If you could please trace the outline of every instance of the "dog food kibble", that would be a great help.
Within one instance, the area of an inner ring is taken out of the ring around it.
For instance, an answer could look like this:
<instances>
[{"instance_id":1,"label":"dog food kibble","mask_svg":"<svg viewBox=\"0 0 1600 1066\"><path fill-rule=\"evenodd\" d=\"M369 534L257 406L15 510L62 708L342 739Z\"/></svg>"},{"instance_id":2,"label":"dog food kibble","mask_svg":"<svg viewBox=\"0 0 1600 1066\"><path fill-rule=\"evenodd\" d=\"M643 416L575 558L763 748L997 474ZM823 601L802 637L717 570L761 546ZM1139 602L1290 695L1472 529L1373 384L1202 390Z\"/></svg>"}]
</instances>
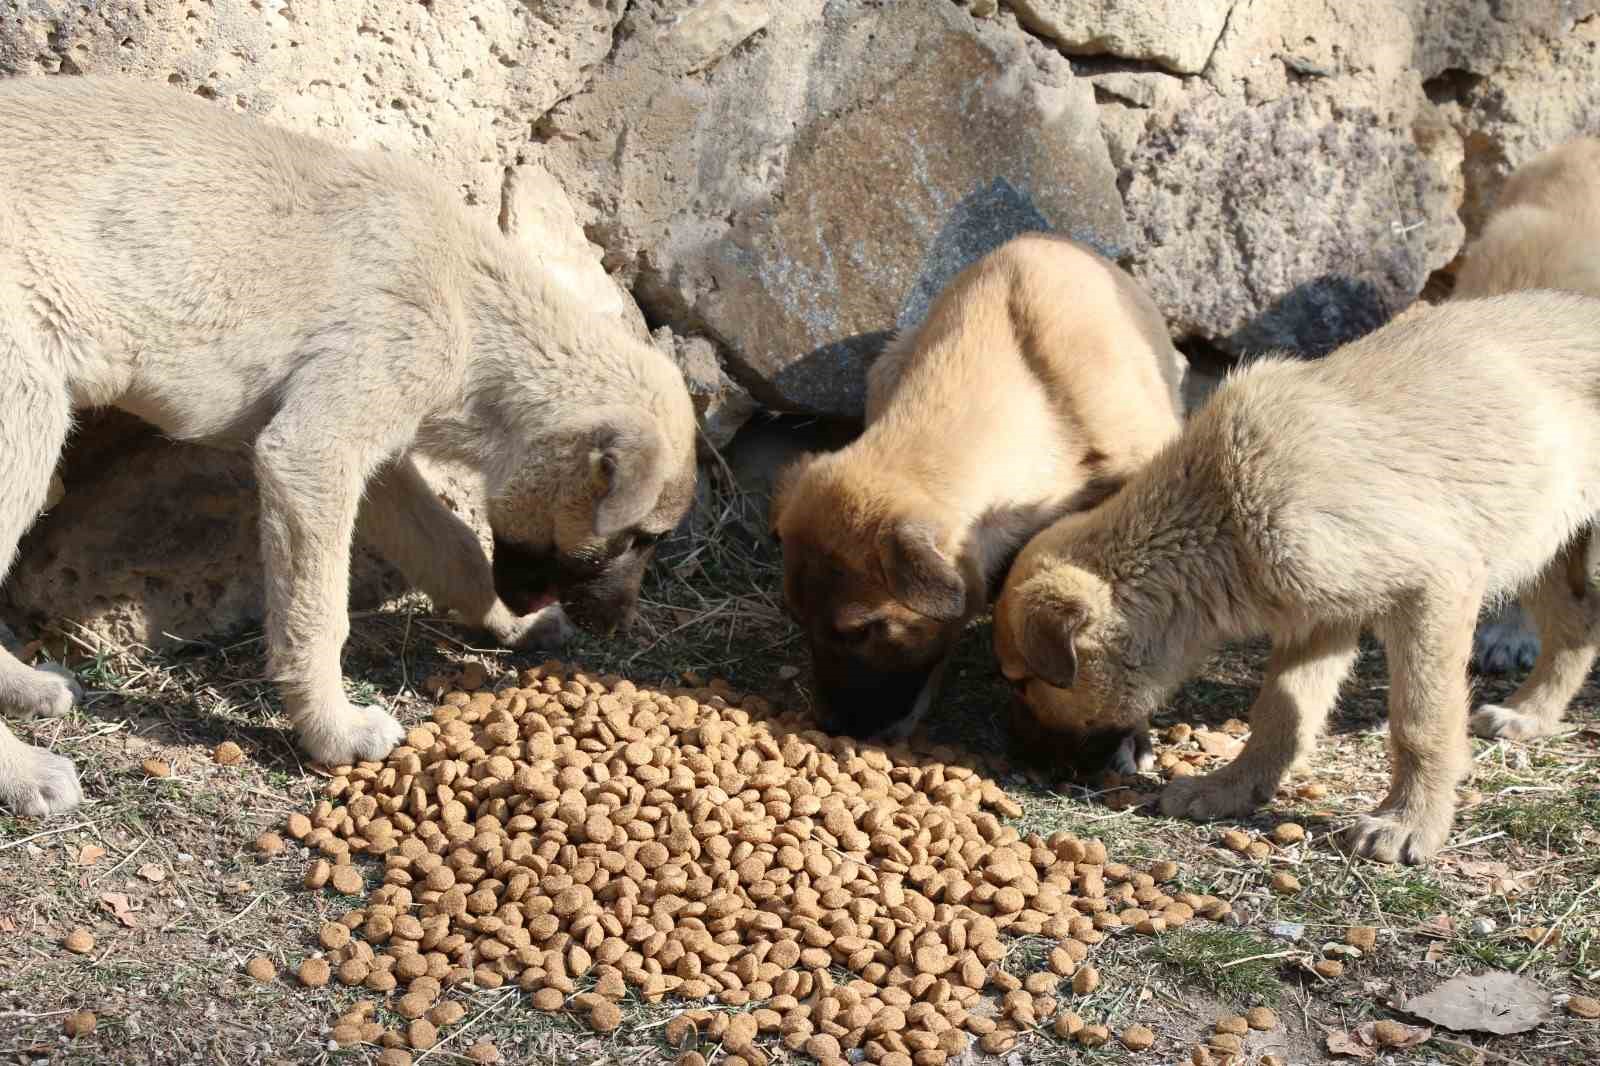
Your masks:
<instances>
[{"instance_id":1,"label":"dog food kibble","mask_svg":"<svg viewBox=\"0 0 1600 1066\"><path fill-rule=\"evenodd\" d=\"M1258 1066L1288 1066L1287 1061L1280 1056L1273 1054L1265 1054L1260 1058Z\"/></svg>"},{"instance_id":2,"label":"dog food kibble","mask_svg":"<svg viewBox=\"0 0 1600 1066\"><path fill-rule=\"evenodd\" d=\"M1270 886L1273 892L1283 895L1290 895L1297 894L1301 889L1301 884L1295 876L1285 871L1278 871L1273 874L1270 880Z\"/></svg>"},{"instance_id":3,"label":"dog food kibble","mask_svg":"<svg viewBox=\"0 0 1600 1066\"><path fill-rule=\"evenodd\" d=\"M1364 952L1370 952L1375 948L1377 939L1377 928L1370 926L1351 926L1346 930L1345 943L1357 948Z\"/></svg>"},{"instance_id":4,"label":"dog food kibble","mask_svg":"<svg viewBox=\"0 0 1600 1066\"><path fill-rule=\"evenodd\" d=\"M401 1048L387 1048L375 1059L377 1066L412 1066L413 1058L409 1052Z\"/></svg>"},{"instance_id":5,"label":"dog food kibble","mask_svg":"<svg viewBox=\"0 0 1600 1066\"><path fill-rule=\"evenodd\" d=\"M1273 852L1272 845L1264 840L1254 840L1249 843L1245 849L1244 853L1247 857L1259 861L1269 858Z\"/></svg>"},{"instance_id":6,"label":"dog food kibble","mask_svg":"<svg viewBox=\"0 0 1600 1066\"><path fill-rule=\"evenodd\" d=\"M1321 977L1331 980L1342 977L1344 972L1343 963L1337 960L1325 959L1317 962L1313 967L1314 971Z\"/></svg>"},{"instance_id":7,"label":"dog food kibble","mask_svg":"<svg viewBox=\"0 0 1600 1066\"><path fill-rule=\"evenodd\" d=\"M469 662L464 665L460 675L459 682L462 688L470 692L481 689L487 681L487 671L485 665L479 662Z\"/></svg>"},{"instance_id":8,"label":"dog food kibble","mask_svg":"<svg viewBox=\"0 0 1600 1066\"><path fill-rule=\"evenodd\" d=\"M1591 1020L1600 1019L1600 1000L1582 995L1574 995L1566 1002L1566 1011L1574 1017Z\"/></svg>"},{"instance_id":9,"label":"dog food kibble","mask_svg":"<svg viewBox=\"0 0 1600 1066\"><path fill-rule=\"evenodd\" d=\"M1135 1024L1124 1029L1119 1038L1122 1043L1128 1050L1137 1052L1149 1049L1155 1043L1155 1033L1146 1026Z\"/></svg>"},{"instance_id":10,"label":"dog food kibble","mask_svg":"<svg viewBox=\"0 0 1600 1066\"><path fill-rule=\"evenodd\" d=\"M1251 843L1250 837L1241 830L1227 830L1222 835L1220 839L1223 847L1230 851L1241 854L1246 853Z\"/></svg>"},{"instance_id":11,"label":"dog food kibble","mask_svg":"<svg viewBox=\"0 0 1600 1066\"><path fill-rule=\"evenodd\" d=\"M63 946L71 953L83 955L91 953L95 947L95 937L85 928L75 928L68 933L63 942Z\"/></svg>"},{"instance_id":12,"label":"dog food kibble","mask_svg":"<svg viewBox=\"0 0 1600 1066\"><path fill-rule=\"evenodd\" d=\"M1092 1048L1100 1047L1108 1043L1111 1037L1109 1029L1103 1025L1087 1025L1077 1031L1074 1037L1076 1041L1084 1046Z\"/></svg>"},{"instance_id":13,"label":"dog food kibble","mask_svg":"<svg viewBox=\"0 0 1600 1066\"><path fill-rule=\"evenodd\" d=\"M468 1060L481 1066L491 1066L501 1061L501 1056L496 1045L491 1042L481 1041L471 1045L464 1050L463 1055Z\"/></svg>"},{"instance_id":14,"label":"dog food kibble","mask_svg":"<svg viewBox=\"0 0 1600 1066\"><path fill-rule=\"evenodd\" d=\"M264 856L274 856L284 851L285 843L282 837L274 832L262 832L254 841L255 851Z\"/></svg>"},{"instance_id":15,"label":"dog food kibble","mask_svg":"<svg viewBox=\"0 0 1600 1066\"><path fill-rule=\"evenodd\" d=\"M1274 1011L1264 1006L1256 1006L1247 1011L1245 1017L1249 1028L1259 1031L1271 1031L1277 1027L1278 1020Z\"/></svg>"},{"instance_id":16,"label":"dog food kibble","mask_svg":"<svg viewBox=\"0 0 1600 1066\"><path fill-rule=\"evenodd\" d=\"M1243 1041L1240 1035L1229 1032L1216 1032L1206 1041L1212 1052L1233 1055L1241 1053L1243 1049Z\"/></svg>"},{"instance_id":17,"label":"dog food kibble","mask_svg":"<svg viewBox=\"0 0 1600 1066\"><path fill-rule=\"evenodd\" d=\"M76 1039L93 1034L97 1026L97 1016L91 1011L79 1011L71 1014L66 1018L63 1024L63 1030L69 1038Z\"/></svg>"},{"instance_id":18,"label":"dog food kibble","mask_svg":"<svg viewBox=\"0 0 1600 1066\"><path fill-rule=\"evenodd\" d=\"M356 898L319 933L321 975L336 970L340 984L387 995L411 1037L463 1020L446 990L512 987L538 1010L570 1012L603 1033L622 1027L624 1001L690 1001L664 1032L674 1053L720 1044L724 1062L766 1066L769 1041L831 1066L863 1057L877 1066L945 1066L975 1038L997 1055L1015 1046L1022 1030L1050 1024L1059 1035L1104 1044L1110 1033L1058 1008L1063 977L1081 997L1100 987L1100 974L1085 958L1116 921L1157 931L1228 906L1213 897L1171 898L1155 887L1179 872L1170 862L1142 870L1109 860L1103 843L1063 833L1021 835L1003 821L1022 811L1003 791L943 750L921 753L831 737L719 682L690 689L652 690L547 664L495 689L483 668L464 670L460 691L439 690L431 719L413 727L385 761L333 767L325 798L285 827L314 854L305 887ZM1008 972L1006 938L1020 934L1052 940L1048 975ZM997 1018L975 1011L984 996L1005 998Z\"/></svg>"},{"instance_id":19,"label":"dog food kibble","mask_svg":"<svg viewBox=\"0 0 1600 1066\"><path fill-rule=\"evenodd\" d=\"M239 745L232 741L224 741L214 750L213 757L215 764L222 766L234 766L243 760L243 752Z\"/></svg>"},{"instance_id":20,"label":"dog food kibble","mask_svg":"<svg viewBox=\"0 0 1600 1066\"><path fill-rule=\"evenodd\" d=\"M1373 1039L1381 1047L1391 1048L1403 1046L1410 1037L1410 1031L1408 1027L1396 1021L1385 1019L1375 1023L1373 1031Z\"/></svg>"},{"instance_id":21,"label":"dog food kibble","mask_svg":"<svg viewBox=\"0 0 1600 1066\"><path fill-rule=\"evenodd\" d=\"M329 963L325 960L320 958L309 958L304 960L297 971L297 977L301 984L309 988L320 988L326 986L331 976Z\"/></svg>"},{"instance_id":22,"label":"dog food kibble","mask_svg":"<svg viewBox=\"0 0 1600 1066\"><path fill-rule=\"evenodd\" d=\"M1305 840L1306 832L1303 826L1292 822L1284 822L1275 827L1271 835L1273 842L1281 846L1288 846Z\"/></svg>"},{"instance_id":23,"label":"dog food kibble","mask_svg":"<svg viewBox=\"0 0 1600 1066\"><path fill-rule=\"evenodd\" d=\"M171 776L172 772L170 765L162 760L152 758L142 762L141 767L146 776L152 778L166 778Z\"/></svg>"},{"instance_id":24,"label":"dog food kibble","mask_svg":"<svg viewBox=\"0 0 1600 1066\"><path fill-rule=\"evenodd\" d=\"M260 983L267 983L276 979L277 973L276 968L270 959L263 956L258 956L249 960L245 967L246 974L253 980Z\"/></svg>"},{"instance_id":25,"label":"dog food kibble","mask_svg":"<svg viewBox=\"0 0 1600 1066\"><path fill-rule=\"evenodd\" d=\"M1248 1032L1249 1026L1246 1018L1238 1016L1224 1016L1215 1023L1214 1030L1216 1034L1229 1034L1242 1036Z\"/></svg>"}]
</instances>

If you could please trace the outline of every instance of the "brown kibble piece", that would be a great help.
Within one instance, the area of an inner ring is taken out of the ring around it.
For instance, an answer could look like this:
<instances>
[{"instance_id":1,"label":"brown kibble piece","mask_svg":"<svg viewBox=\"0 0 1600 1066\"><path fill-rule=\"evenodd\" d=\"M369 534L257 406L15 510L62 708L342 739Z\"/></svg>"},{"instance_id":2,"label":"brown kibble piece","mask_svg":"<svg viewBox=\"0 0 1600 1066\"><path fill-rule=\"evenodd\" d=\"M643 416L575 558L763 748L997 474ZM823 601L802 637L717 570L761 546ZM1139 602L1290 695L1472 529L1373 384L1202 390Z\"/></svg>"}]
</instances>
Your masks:
<instances>
[{"instance_id":1,"label":"brown kibble piece","mask_svg":"<svg viewBox=\"0 0 1600 1066\"><path fill-rule=\"evenodd\" d=\"M1293 822L1284 822L1275 827L1271 834L1272 841L1280 846L1287 846L1304 841L1306 837L1306 831L1303 826Z\"/></svg>"},{"instance_id":2,"label":"brown kibble piece","mask_svg":"<svg viewBox=\"0 0 1600 1066\"><path fill-rule=\"evenodd\" d=\"M1090 995L1100 987L1100 978L1097 968L1092 965L1085 963L1078 968L1072 979L1072 986L1074 993L1080 996Z\"/></svg>"},{"instance_id":3,"label":"brown kibble piece","mask_svg":"<svg viewBox=\"0 0 1600 1066\"><path fill-rule=\"evenodd\" d=\"M339 865L332 868L331 883L335 891L344 895L355 895L360 893L364 886L364 882L359 872L355 867L348 865Z\"/></svg>"},{"instance_id":4,"label":"brown kibble piece","mask_svg":"<svg viewBox=\"0 0 1600 1066\"><path fill-rule=\"evenodd\" d=\"M328 962L324 959L312 957L303 961L297 971L297 977L301 984L309 988L320 988L327 985L331 976L331 972Z\"/></svg>"},{"instance_id":5,"label":"brown kibble piece","mask_svg":"<svg viewBox=\"0 0 1600 1066\"><path fill-rule=\"evenodd\" d=\"M622 1013L620 1008L617 1004L607 1000L602 1000L592 1006L589 1017L590 1025L598 1032L607 1033L616 1030L622 1024Z\"/></svg>"},{"instance_id":6,"label":"brown kibble piece","mask_svg":"<svg viewBox=\"0 0 1600 1066\"><path fill-rule=\"evenodd\" d=\"M425 1018L418 1018L410 1022L407 1028L407 1042L411 1048L419 1050L426 1050L438 1042L438 1032L436 1027Z\"/></svg>"},{"instance_id":7,"label":"brown kibble piece","mask_svg":"<svg viewBox=\"0 0 1600 1066\"><path fill-rule=\"evenodd\" d=\"M391 1047L380 1053L376 1060L377 1066L412 1066L413 1058L411 1054L403 1048Z\"/></svg>"},{"instance_id":8,"label":"brown kibble piece","mask_svg":"<svg viewBox=\"0 0 1600 1066\"><path fill-rule=\"evenodd\" d=\"M97 1016L91 1011L78 1011L68 1015L63 1024L63 1030L69 1038L76 1039L90 1035L97 1029Z\"/></svg>"},{"instance_id":9,"label":"brown kibble piece","mask_svg":"<svg viewBox=\"0 0 1600 1066\"><path fill-rule=\"evenodd\" d=\"M439 1027L447 1027L458 1023L467 1015L467 1009L462 1003L455 1001L449 1001L437 1005L431 1009L427 1015L428 1020Z\"/></svg>"},{"instance_id":10,"label":"brown kibble piece","mask_svg":"<svg viewBox=\"0 0 1600 1066\"><path fill-rule=\"evenodd\" d=\"M86 929L79 927L70 931L64 939L63 945L67 951L76 954L85 955L90 953L94 950L96 941L93 935Z\"/></svg>"},{"instance_id":11,"label":"brown kibble piece","mask_svg":"<svg viewBox=\"0 0 1600 1066\"><path fill-rule=\"evenodd\" d=\"M1276 1028L1278 1024L1278 1019L1274 1011L1264 1006L1258 1006L1249 1009L1244 1016L1250 1029L1261 1031L1270 1031Z\"/></svg>"},{"instance_id":12,"label":"brown kibble piece","mask_svg":"<svg viewBox=\"0 0 1600 1066\"><path fill-rule=\"evenodd\" d=\"M1155 1043L1155 1033L1145 1025L1135 1024L1124 1029L1119 1038L1122 1044L1131 1051L1139 1052L1149 1049Z\"/></svg>"},{"instance_id":13,"label":"brown kibble piece","mask_svg":"<svg viewBox=\"0 0 1600 1066\"><path fill-rule=\"evenodd\" d=\"M1341 961L1329 959L1323 959L1314 964L1313 969L1318 975L1326 979L1336 979L1342 977L1344 972L1344 966Z\"/></svg>"},{"instance_id":14,"label":"brown kibble piece","mask_svg":"<svg viewBox=\"0 0 1600 1066\"><path fill-rule=\"evenodd\" d=\"M274 832L263 832L255 838L254 847L259 854L266 856L272 856L282 853L285 848L285 843L280 835Z\"/></svg>"},{"instance_id":15,"label":"brown kibble piece","mask_svg":"<svg viewBox=\"0 0 1600 1066\"><path fill-rule=\"evenodd\" d=\"M466 1048L463 1054L469 1060L481 1066L493 1066L501 1061L501 1056L496 1045L487 1041L479 1041Z\"/></svg>"},{"instance_id":16,"label":"brown kibble piece","mask_svg":"<svg viewBox=\"0 0 1600 1066\"><path fill-rule=\"evenodd\" d=\"M234 766L243 760L243 752L239 745L232 741L224 741L215 748L213 755L214 763L221 766Z\"/></svg>"},{"instance_id":17,"label":"brown kibble piece","mask_svg":"<svg viewBox=\"0 0 1600 1066\"><path fill-rule=\"evenodd\" d=\"M1248 1032L1250 1027L1245 1017L1229 1015L1220 1019L1215 1023L1214 1031L1219 1034L1228 1034L1242 1036Z\"/></svg>"},{"instance_id":18,"label":"brown kibble piece","mask_svg":"<svg viewBox=\"0 0 1600 1066\"><path fill-rule=\"evenodd\" d=\"M682 1052L675 1060L675 1066L707 1066L704 1056L697 1051L690 1051ZM845 1060L836 1057L835 1059L820 1059L820 1063L827 1064L833 1062L841 1062Z\"/></svg>"},{"instance_id":19,"label":"brown kibble piece","mask_svg":"<svg viewBox=\"0 0 1600 1066\"><path fill-rule=\"evenodd\" d=\"M172 770L169 764L159 759L152 758L143 761L141 767L145 775L150 778L169 778L172 774Z\"/></svg>"},{"instance_id":20,"label":"brown kibble piece","mask_svg":"<svg viewBox=\"0 0 1600 1066\"><path fill-rule=\"evenodd\" d=\"M1085 1026L1081 1017L1074 1012L1068 1011L1062 1011L1056 1018L1053 1025L1053 1029L1056 1035L1064 1039L1072 1037Z\"/></svg>"},{"instance_id":21,"label":"brown kibble piece","mask_svg":"<svg viewBox=\"0 0 1600 1066\"><path fill-rule=\"evenodd\" d=\"M248 961L245 967L246 974L253 980L260 983L267 983L276 979L277 973L275 965L265 956L256 956Z\"/></svg>"},{"instance_id":22,"label":"brown kibble piece","mask_svg":"<svg viewBox=\"0 0 1600 1066\"><path fill-rule=\"evenodd\" d=\"M1373 1031L1373 1039L1380 1047L1391 1048L1404 1045L1410 1037L1410 1028L1401 1023L1386 1018L1375 1023Z\"/></svg>"},{"instance_id":23,"label":"brown kibble piece","mask_svg":"<svg viewBox=\"0 0 1600 1066\"><path fill-rule=\"evenodd\" d=\"M1239 830L1226 830L1221 837L1221 843L1227 850L1242 854L1248 850L1251 842L1250 837L1245 833Z\"/></svg>"},{"instance_id":24,"label":"brown kibble piece","mask_svg":"<svg viewBox=\"0 0 1600 1066\"><path fill-rule=\"evenodd\" d=\"M1102 1046L1109 1042L1111 1035L1109 1029L1103 1025L1096 1024L1094 1025L1086 1025L1075 1034L1076 1041L1086 1047L1094 1048Z\"/></svg>"},{"instance_id":25,"label":"brown kibble piece","mask_svg":"<svg viewBox=\"0 0 1600 1066\"><path fill-rule=\"evenodd\" d=\"M1295 876L1285 871L1276 871L1270 879L1270 886L1273 892L1282 895L1288 895L1297 894L1301 889L1301 884Z\"/></svg>"},{"instance_id":26,"label":"brown kibble piece","mask_svg":"<svg viewBox=\"0 0 1600 1066\"><path fill-rule=\"evenodd\" d=\"M1377 939L1377 928L1370 926L1351 926L1346 930L1345 943L1357 948L1364 952L1370 952L1376 947Z\"/></svg>"},{"instance_id":27,"label":"brown kibble piece","mask_svg":"<svg viewBox=\"0 0 1600 1066\"><path fill-rule=\"evenodd\" d=\"M1600 1019L1600 1000L1584 995L1574 995L1567 1000L1566 1009L1569 1014L1575 1017L1590 1020Z\"/></svg>"},{"instance_id":28,"label":"brown kibble piece","mask_svg":"<svg viewBox=\"0 0 1600 1066\"><path fill-rule=\"evenodd\" d=\"M1208 1039L1207 1043L1214 1051L1218 1051L1231 1055L1240 1054L1243 1049L1243 1040L1241 1036L1227 1032L1216 1032Z\"/></svg>"}]
</instances>

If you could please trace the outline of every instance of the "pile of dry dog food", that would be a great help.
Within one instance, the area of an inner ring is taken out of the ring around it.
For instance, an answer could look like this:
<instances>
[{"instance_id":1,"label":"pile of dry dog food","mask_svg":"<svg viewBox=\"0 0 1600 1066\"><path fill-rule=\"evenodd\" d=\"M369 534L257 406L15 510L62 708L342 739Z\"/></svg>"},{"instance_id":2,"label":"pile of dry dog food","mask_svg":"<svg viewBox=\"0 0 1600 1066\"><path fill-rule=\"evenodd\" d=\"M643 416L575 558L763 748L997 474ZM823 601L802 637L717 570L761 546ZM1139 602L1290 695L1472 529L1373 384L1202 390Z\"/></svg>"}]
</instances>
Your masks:
<instances>
[{"instance_id":1,"label":"pile of dry dog food","mask_svg":"<svg viewBox=\"0 0 1600 1066\"><path fill-rule=\"evenodd\" d=\"M386 762L336 768L325 798L309 815L291 816L286 831L321 854L305 878L307 888L363 898L356 909L320 930L322 953L303 962L297 977L311 987L335 981L385 994L409 1025L405 1034L387 1031L362 1010L339 1019L334 1040L384 1042L388 1062L408 1062L407 1048L429 1048L464 1012L441 996L449 988L519 986L539 1010L578 1012L599 1032L620 1027L624 999L705 1001L675 1017L663 1035L693 1065L702 1047L721 1045L727 1066L761 1066L773 1041L837 1066L857 1047L882 1066L940 1066L975 1037L987 1052L1006 1052L1024 1032L1043 1027L1090 1046L1112 1038L1106 1028L1074 1013L1070 997L1092 994L1100 978L1086 957L1112 926L1155 933L1229 910L1221 899L1163 892L1178 870L1169 862L1141 871L1109 860L1101 843L1062 833L1022 837L1000 820L1022 811L996 784L957 762L955 751L887 751L813 731L806 721L724 687L655 691L550 665L524 671L513 688L443 693L431 720L412 730ZM1055 940L1046 971L1023 975L1004 969L1008 939L1023 933ZM354 860L365 855L382 860L381 884L372 890ZM1119 1035L1129 1048L1149 1047L1154 1034L1134 1025Z\"/></svg>"}]
</instances>

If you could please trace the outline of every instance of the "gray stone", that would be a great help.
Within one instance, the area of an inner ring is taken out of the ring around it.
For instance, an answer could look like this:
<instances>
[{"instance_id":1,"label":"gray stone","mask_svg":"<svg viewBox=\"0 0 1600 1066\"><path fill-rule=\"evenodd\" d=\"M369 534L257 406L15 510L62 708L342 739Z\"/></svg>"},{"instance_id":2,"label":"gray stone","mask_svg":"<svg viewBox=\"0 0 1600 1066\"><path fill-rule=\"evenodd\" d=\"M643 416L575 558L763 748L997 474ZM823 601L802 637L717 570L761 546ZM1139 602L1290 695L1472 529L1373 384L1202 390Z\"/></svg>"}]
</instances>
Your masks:
<instances>
[{"instance_id":1,"label":"gray stone","mask_svg":"<svg viewBox=\"0 0 1600 1066\"><path fill-rule=\"evenodd\" d=\"M1178 73L1197 73L1203 70L1219 38L1235 0L1027 0L1007 0L1024 26L1058 44L1064 51L1074 54L1109 55L1131 60L1156 63Z\"/></svg>"}]
</instances>

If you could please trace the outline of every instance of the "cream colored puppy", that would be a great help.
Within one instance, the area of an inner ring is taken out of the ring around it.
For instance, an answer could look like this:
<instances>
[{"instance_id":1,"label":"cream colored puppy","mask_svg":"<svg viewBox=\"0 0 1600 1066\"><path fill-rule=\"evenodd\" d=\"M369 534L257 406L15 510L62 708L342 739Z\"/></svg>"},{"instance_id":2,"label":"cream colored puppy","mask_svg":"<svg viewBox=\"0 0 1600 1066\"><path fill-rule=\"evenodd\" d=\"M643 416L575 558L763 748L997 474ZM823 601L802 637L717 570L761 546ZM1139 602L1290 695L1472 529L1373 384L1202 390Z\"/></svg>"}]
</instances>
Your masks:
<instances>
[{"instance_id":1,"label":"cream colored puppy","mask_svg":"<svg viewBox=\"0 0 1600 1066\"><path fill-rule=\"evenodd\" d=\"M1386 644L1390 673L1391 792L1347 837L1354 852L1383 861L1424 862L1442 846L1452 826L1455 786L1469 768L1467 669L1478 608L1489 598L1594 572L1596 560L1580 538L1600 513L1600 300L1564 293L1532 291L1421 309L1316 362L1269 357L1235 373L1191 419L1180 438L1099 509L1060 520L1023 549L996 607L995 642L1000 663L1045 728L1068 734L1147 728L1149 714L1222 642L1270 633L1274 645L1244 751L1232 764L1205 777L1176 779L1161 796L1165 813L1205 819L1241 815L1271 799L1286 772L1310 755L1367 626ZM1571 596L1540 601L1564 613L1544 653L1587 664L1599 638L1590 608ZM1565 707L1547 703L1515 712L1517 729L1550 730Z\"/></svg>"},{"instance_id":2,"label":"cream colored puppy","mask_svg":"<svg viewBox=\"0 0 1600 1066\"><path fill-rule=\"evenodd\" d=\"M809 638L819 713L826 729L863 736L905 734L935 698L950 650L967 622L987 608L993 588L1021 544L1062 513L1097 504L1179 430L1182 357L1172 348L1159 312L1130 276L1083 245L1040 233L1014 238L963 270L937 297L920 327L903 335L876 361L869 376L868 425L860 438L839 452L801 458L780 477L772 508L772 529L783 545L786 604Z\"/></svg>"},{"instance_id":3,"label":"cream colored puppy","mask_svg":"<svg viewBox=\"0 0 1600 1066\"><path fill-rule=\"evenodd\" d=\"M1467 248L1452 298L1467 299L1533 288L1571 290L1600 298L1600 139L1580 138L1544 152L1515 171L1504 185L1481 235ZM1539 585L1525 593L1520 604L1513 600L1501 605L1480 625L1474 645L1478 669L1493 674L1534 668L1534 673L1505 706L1512 708L1555 702L1564 707L1588 668L1559 656L1539 657L1541 630L1560 621L1540 604L1550 597L1594 595L1595 589L1558 583L1554 586ZM1474 718L1474 728L1498 736L1503 718L1494 707Z\"/></svg>"},{"instance_id":4,"label":"cream colored puppy","mask_svg":"<svg viewBox=\"0 0 1600 1066\"><path fill-rule=\"evenodd\" d=\"M695 474L693 409L677 367L608 317L588 313L558 280L541 274L500 232L468 214L424 167L382 154L350 152L246 118L176 90L116 78L58 77L0 82L0 479L0 578L13 562L17 541L41 508L76 409L116 405L178 438L249 450L259 479L270 667L305 752L328 765L384 757L403 732L384 710L349 703L341 679L351 541L358 527L425 592L506 643L556 644L569 632L559 599L575 620L607 629L628 619L651 542L674 526L690 504ZM0 804L30 816L62 812L80 801L79 784L67 760L21 743L0 725ZM487 474L496 547L493 569L468 528L444 507L415 470L413 452L465 461ZM0 653L0 710L25 715L62 715L75 698L69 681Z\"/></svg>"}]
</instances>

